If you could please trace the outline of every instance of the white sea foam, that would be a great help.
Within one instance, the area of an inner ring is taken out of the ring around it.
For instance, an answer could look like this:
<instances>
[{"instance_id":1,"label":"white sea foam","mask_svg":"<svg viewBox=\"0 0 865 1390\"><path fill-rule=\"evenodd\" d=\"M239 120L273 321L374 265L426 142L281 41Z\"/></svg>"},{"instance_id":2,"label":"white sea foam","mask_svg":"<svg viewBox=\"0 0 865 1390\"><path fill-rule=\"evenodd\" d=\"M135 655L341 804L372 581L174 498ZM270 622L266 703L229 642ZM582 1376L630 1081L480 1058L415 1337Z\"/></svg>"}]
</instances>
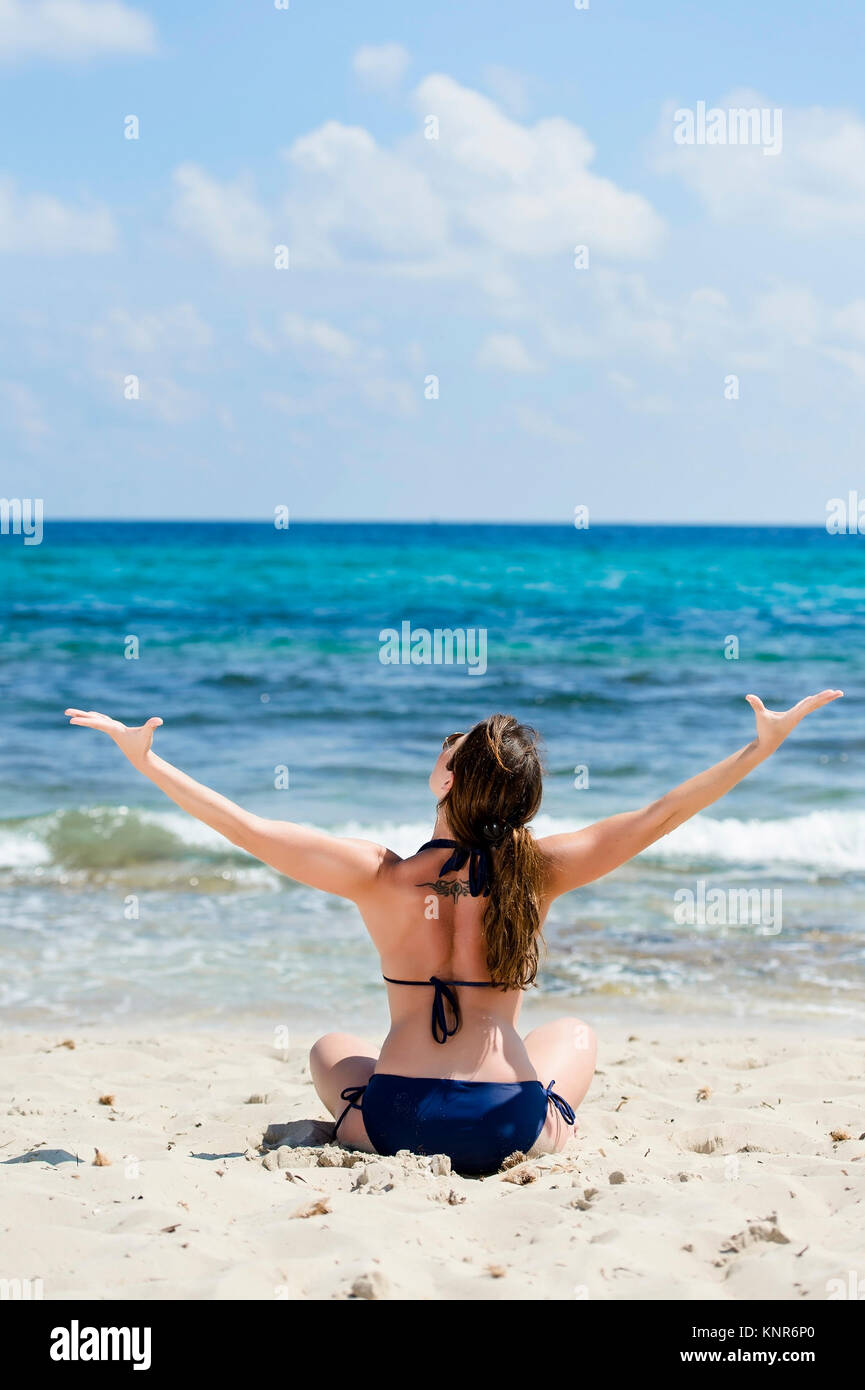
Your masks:
<instances>
[{"instance_id":1,"label":"white sea foam","mask_svg":"<svg viewBox=\"0 0 865 1390\"><path fill-rule=\"evenodd\" d=\"M745 867L791 865L829 873L865 872L865 812L837 811L816 811L802 816L762 820L718 819L700 814L643 852L646 860L675 864L708 863ZM392 823L366 824L354 821L339 826L334 832L382 842L402 855L412 854L430 833L429 823L405 824ZM541 814L532 825L538 837L571 832L589 824Z\"/></svg>"},{"instance_id":2,"label":"white sea foam","mask_svg":"<svg viewBox=\"0 0 865 1390\"><path fill-rule=\"evenodd\" d=\"M177 811L128 811L124 808L96 807L69 813L55 813L0 827L0 869L26 876L69 862L78 870L119 868L139 862L178 862L199 857L238 857L238 851L212 829ZM823 809L799 816L759 820L698 816L648 848L641 857L644 862L680 867L695 866L789 868L834 876L865 872L865 812ZM349 820L330 827L331 833L381 842L402 856L412 855L431 833L430 821L413 822ZM572 832L587 824L541 814L532 826L538 836ZM92 860L87 835L82 836L81 818L86 816L93 823Z\"/></svg>"},{"instance_id":3,"label":"white sea foam","mask_svg":"<svg viewBox=\"0 0 865 1390\"><path fill-rule=\"evenodd\" d=\"M25 829L19 830L0 830L0 868L27 868L50 864L52 856L48 847L38 835Z\"/></svg>"}]
</instances>

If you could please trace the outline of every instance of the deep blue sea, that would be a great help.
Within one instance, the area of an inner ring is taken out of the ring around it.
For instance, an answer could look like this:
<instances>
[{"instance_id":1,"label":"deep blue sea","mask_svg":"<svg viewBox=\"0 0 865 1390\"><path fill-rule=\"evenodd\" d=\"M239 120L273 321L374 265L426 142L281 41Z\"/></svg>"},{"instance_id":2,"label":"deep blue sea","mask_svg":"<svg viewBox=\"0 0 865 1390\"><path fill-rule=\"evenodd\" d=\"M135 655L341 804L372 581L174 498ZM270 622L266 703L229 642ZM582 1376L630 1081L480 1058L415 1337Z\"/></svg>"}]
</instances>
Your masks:
<instances>
[{"instance_id":1,"label":"deep blue sea","mask_svg":"<svg viewBox=\"0 0 865 1390\"><path fill-rule=\"evenodd\" d=\"M746 743L754 731L747 691L779 709L824 686L841 687L847 696L802 725L775 756L717 805L610 877L559 900L547 924L547 962L530 1007L598 1017L693 1016L861 1026L865 993L865 539L805 529L328 524L72 522L47 524L40 546L0 534L0 680L2 684L0 838L0 1002L7 1025L58 1026L156 1019L168 1026L256 1020L264 1028L384 1028L386 1015L376 956L353 906L283 880L184 815L134 772L108 739L65 722L66 705L100 709L131 724L159 714L158 753L258 813L376 839L407 853L428 837L435 810L425 781L445 734L500 709L534 724L543 735L548 781L537 831L572 828L643 803ZM781 891L784 925L770 933L754 924L684 925L675 919L675 894L703 887ZM486 633L486 671L453 664L382 664L380 633L405 623L414 630L459 629Z\"/></svg>"}]
</instances>

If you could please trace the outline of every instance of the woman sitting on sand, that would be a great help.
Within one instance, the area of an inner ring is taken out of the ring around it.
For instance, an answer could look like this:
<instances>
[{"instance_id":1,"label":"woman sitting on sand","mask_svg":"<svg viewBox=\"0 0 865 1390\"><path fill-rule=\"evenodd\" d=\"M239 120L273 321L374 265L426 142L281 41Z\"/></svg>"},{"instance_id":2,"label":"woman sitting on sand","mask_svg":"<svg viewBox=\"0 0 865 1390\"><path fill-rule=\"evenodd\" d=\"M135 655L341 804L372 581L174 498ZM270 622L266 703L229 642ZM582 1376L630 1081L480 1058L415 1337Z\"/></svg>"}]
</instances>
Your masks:
<instances>
[{"instance_id":1,"label":"woman sitting on sand","mask_svg":"<svg viewBox=\"0 0 865 1390\"><path fill-rule=\"evenodd\" d=\"M334 1137L357 1149L389 1155L403 1148L425 1154L446 1153L462 1173L492 1173L511 1152L557 1153L574 1133L574 1116L594 1076L596 1042L590 1027L573 1017L540 1025L521 1039L516 1027L524 990L535 980L543 923L554 898L607 874L723 796L775 750L804 716L843 694L828 689L783 712L767 711L757 696L746 696L756 716L756 737L739 751L639 810L616 815L575 832L535 839L528 826L541 804L542 778L534 731L510 716L495 715L445 740L428 782L438 804L432 839L406 860L379 844L256 816L187 776L151 752L151 740L161 718L134 729L96 712L67 709L72 724L107 732L133 765L183 809L262 861L299 882L354 901L380 955L392 1022L381 1050L349 1033L329 1033L316 1042L310 1054L311 1077L322 1102L337 1120Z\"/></svg>"}]
</instances>

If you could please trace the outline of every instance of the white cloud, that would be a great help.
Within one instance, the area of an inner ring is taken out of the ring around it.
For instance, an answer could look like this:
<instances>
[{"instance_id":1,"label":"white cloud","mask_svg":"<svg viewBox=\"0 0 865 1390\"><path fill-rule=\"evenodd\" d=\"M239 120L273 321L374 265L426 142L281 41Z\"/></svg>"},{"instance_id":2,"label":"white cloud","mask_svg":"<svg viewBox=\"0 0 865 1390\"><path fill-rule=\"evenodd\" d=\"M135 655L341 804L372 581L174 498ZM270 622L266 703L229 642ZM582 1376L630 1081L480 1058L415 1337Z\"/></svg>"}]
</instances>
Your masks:
<instances>
[{"instance_id":1,"label":"white cloud","mask_svg":"<svg viewBox=\"0 0 865 1390\"><path fill-rule=\"evenodd\" d=\"M363 45L355 53L352 61L355 74L368 87L385 90L398 87L410 63L410 54L401 44L393 42L379 45Z\"/></svg>"},{"instance_id":2,"label":"white cloud","mask_svg":"<svg viewBox=\"0 0 865 1390\"><path fill-rule=\"evenodd\" d=\"M508 266L492 264L497 259L571 257L573 245L586 243L599 256L643 257L655 250L663 232L661 220L643 196L626 192L590 169L596 151L582 130L565 119L553 118L525 127L504 114L493 101L443 75L425 78L412 97L420 121L416 133L387 150L367 130L330 121L296 140L285 154L294 179L283 213L292 225L291 243L303 264L335 265L380 261L390 270L457 278L506 275ZM426 140L420 127L430 114L439 121L439 139Z\"/></svg>"},{"instance_id":3,"label":"white cloud","mask_svg":"<svg viewBox=\"0 0 865 1390\"><path fill-rule=\"evenodd\" d=\"M102 252L112 249L115 243L115 226L109 210L102 206L76 207L65 204L53 196L42 194L26 194L19 192L11 178L0 178L0 251L61 255L71 252Z\"/></svg>"},{"instance_id":4,"label":"white cloud","mask_svg":"<svg viewBox=\"0 0 865 1390\"><path fill-rule=\"evenodd\" d=\"M662 299L651 290L642 276L605 270L596 275L592 304L583 314L584 326L564 329L559 321L539 317L535 325L552 352L564 359L586 357L616 362L616 368L608 372L607 379L624 394L628 407L658 414L672 408L668 396L640 394L632 360L682 372L698 360L714 364L721 370L788 373L793 369L792 348L812 372L819 359L834 362L860 380L864 374L865 300L856 300L835 309L804 285L780 283L735 308L719 290L706 286L678 298ZM619 369L626 363L630 367L627 375Z\"/></svg>"},{"instance_id":5,"label":"white cloud","mask_svg":"<svg viewBox=\"0 0 865 1390\"><path fill-rule=\"evenodd\" d=\"M759 145L675 145L672 134L674 102L664 108L655 142L655 163L661 170L678 175L696 193L713 217L722 222L738 221L782 228L788 233L813 235L833 231L865 230L865 124L856 114L842 109L782 107L782 150L778 155L766 156ZM774 108L764 95L738 90L718 101L718 108Z\"/></svg>"},{"instance_id":6,"label":"white cloud","mask_svg":"<svg viewBox=\"0 0 865 1390\"><path fill-rule=\"evenodd\" d=\"M295 141L285 156L296 178L293 190L285 202L285 213L292 227L291 242L300 263L329 265L387 256L398 261L441 258L447 243L449 219L447 207L431 186L428 174L399 155L380 148L368 131L331 121Z\"/></svg>"},{"instance_id":7,"label":"white cloud","mask_svg":"<svg viewBox=\"0 0 865 1390\"><path fill-rule=\"evenodd\" d=\"M355 370L349 375L329 379L324 383L314 384L300 396L278 391L263 391L261 398L263 404L295 421L313 417L326 420L329 428L353 428L354 412L343 407L358 402L374 411L397 418L403 418L417 413L420 389L413 389L409 382L373 372L367 373Z\"/></svg>"},{"instance_id":8,"label":"white cloud","mask_svg":"<svg viewBox=\"0 0 865 1390\"><path fill-rule=\"evenodd\" d=\"M557 328L549 328L547 334L552 346L556 346L564 357L598 356L631 353L664 363L678 356L685 347L687 310L665 301L656 294L642 274L601 269L593 272L591 287L594 297L597 321L589 325L578 325L563 332Z\"/></svg>"},{"instance_id":9,"label":"white cloud","mask_svg":"<svg viewBox=\"0 0 865 1390\"><path fill-rule=\"evenodd\" d=\"M100 369L94 372L94 376L106 383L112 398L122 409L139 412L144 416L152 416L167 424L181 424L199 418L210 408L206 399L200 392L186 387L168 376L143 374L139 377L139 396L133 400L124 399L125 377L115 370Z\"/></svg>"},{"instance_id":10,"label":"white cloud","mask_svg":"<svg viewBox=\"0 0 865 1390\"><path fill-rule=\"evenodd\" d=\"M343 360L353 357L357 349L356 343L345 333L323 320L308 320L294 314L284 314L280 321L281 328L290 341L298 345L314 347L333 357Z\"/></svg>"},{"instance_id":11,"label":"white cloud","mask_svg":"<svg viewBox=\"0 0 865 1390\"><path fill-rule=\"evenodd\" d=\"M12 60L35 55L64 60L78 60L110 53L150 54L155 51L155 28L149 16L116 0L0 0L0 60Z\"/></svg>"},{"instance_id":12,"label":"white cloud","mask_svg":"<svg viewBox=\"0 0 865 1390\"><path fill-rule=\"evenodd\" d=\"M109 310L103 319L92 327L92 336L96 342L107 345L110 349L146 354L158 352L176 353L180 350L194 354L211 344L213 337L210 327L191 304L183 303L161 310L145 311L134 314L125 309L117 308Z\"/></svg>"},{"instance_id":13,"label":"white cloud","mask_svg":"<svg viewBox=\"0 0 865 1390\"><path fill-rule=\"evenodd\" d=\"M274 260L274 239L268 214L254 198L249 180L241 179L233 183L220 183L194 164L186 162L174 171L174 180L179 190L173 209L174 220L179 227L205 243L216 256L233 263L248 263L273 266Z\"/></svg>"},{"instance_id":14,"label":"white cloud","mask_svg":"<svg viewBox=\"0 0 865 1390\"><path fill-rule=\"evenodd\" d=\"M311 384L300 397L277 389L262 392L263 403L292 419L313 415L326 416L331 426L340 422L336 406L350 400L359 401L369 408L396 417L409 416L417 411L420 388L414 389L406 379L390 376L386 354L380 346L361 341L325 320L307 318L294 313L283 313L277 320L278 333L298 350L298 362L310 376ZM255 343L270 354L279 353L278 336L257 330Z\"/></svg>"},{"instance_id":15,"label":"white cloud","mask_svg":"<svg viewBox=\"0 0 865 1390\"><path fill-rule=\"evenodd\" d=\"M512 119L487 97L440 74L426 78L411 97L419 118L415 132L386 149L365 128L329 121L296 139L284 153L290 188L273 218L256 202L248 180L225 186L193 164L184 165L174 173L181 190L174 214L180 226L206 242L217 255L236 262L261 260L273 224L291 250L292 265L306 269L373 265L390 274L475 281L494 296L509 293L519 260L555 259L570 265L574 245L588 244L593 255L630 259L650 256L662 239L664 224L645 197L625 191L591 169L596 150L583 131L566 119L550 118L527 127ZM429 114L439 121L439 139L427 140L423 132Z\"/></svg>"},{"instance_id":16,"label":"white cloud","mask_svg":"<svg viewBox=\"0 0 865 1390\"><path fill-rule=\"evenodd\" d=\"M539 364L532 359L520 338L514 334L504 333L493 333L486 336L479 349L477 356L477 365L484 368L504 370L519 373L531 372L539 369Z\"/></svg>"},{"instance_id":17,"label":"white cloud","mask_svg":"<svg viewBox=\"0 0 865 1390\"><path fill-rule=\"evenodd\" d=\"M526 127L506 116L489 98L462 86L449 77L438 73L423 80L414 96L418 114L433 113L439 118L439 142L421 141L435 148L436 162L428 158L440 196L446 198L454 221L491 244L517 256L567 256L574 244L587 244L599 254L643 257L658 246L663 226L659 217L642 195L627 193L589 168L595 156L595 148L581 129L562 117L548 118Z\"/></svg>"}]
</instances>

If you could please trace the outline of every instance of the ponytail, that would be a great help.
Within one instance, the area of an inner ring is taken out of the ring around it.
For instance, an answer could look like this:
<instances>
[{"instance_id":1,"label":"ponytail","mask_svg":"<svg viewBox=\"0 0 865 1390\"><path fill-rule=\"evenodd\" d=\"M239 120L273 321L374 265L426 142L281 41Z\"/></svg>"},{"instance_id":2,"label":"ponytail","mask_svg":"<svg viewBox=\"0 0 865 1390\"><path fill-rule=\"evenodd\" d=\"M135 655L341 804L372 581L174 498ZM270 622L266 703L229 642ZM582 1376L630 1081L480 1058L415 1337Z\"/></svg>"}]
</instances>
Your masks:
<instances>
[{"instance_id":1,"label":"ponytail","mask_svg":"<svg viewBox=\"0 0 865 1390\"><path fill-rule=\"evenodd\" d=\"M541 805L542 774L534 730L505 715L495 715L475 726L456 749L449 765L454 775L453 783L440 804L459 845L488 845L492 866L483 922L486 961L492 981L507 989L523 989L535 981L539 963L540 911L545 875L545 862L527 825Z\"/></svg>"},{"instance_id":2,"label":"ponytail","mask_svg":"<svg viewBox=\"0 0 865 1390\"><path fill-rule=\"evenodd\" d=\"M535 982L539 962L540 902L544 873L544 863L531 832L523 825L507 833L494 855L494 866L483 922L484 941L487 965L492 981L512 989L522 989Z\"/></svg>"}]
</instances>

